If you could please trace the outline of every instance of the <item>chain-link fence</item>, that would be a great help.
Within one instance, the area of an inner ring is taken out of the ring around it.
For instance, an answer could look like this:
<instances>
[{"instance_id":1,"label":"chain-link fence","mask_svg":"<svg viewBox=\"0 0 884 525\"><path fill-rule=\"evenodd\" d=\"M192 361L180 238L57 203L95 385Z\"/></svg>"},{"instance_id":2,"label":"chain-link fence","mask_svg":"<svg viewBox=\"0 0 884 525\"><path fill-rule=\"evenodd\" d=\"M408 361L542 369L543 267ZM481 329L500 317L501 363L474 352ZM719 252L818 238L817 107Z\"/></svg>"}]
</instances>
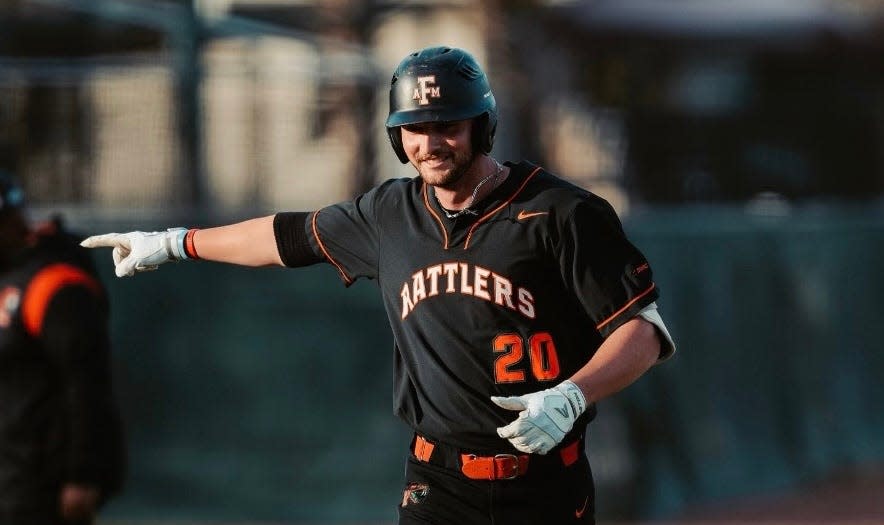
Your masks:
<instances>
[{"instance_id":1,"label":"chain-link fence","mask_svg":"<svg viewBox=\"0 0 884 525\"><path fill-rule=\"evenodd\" d=\"M282 208L305 209L350 197L376 181L372 144L382 131L371 132L379 83L372 61L357 45L234 18L217 21L196 18L193 11L172 5L155 6L123 2L47 2L0 15L0 28L18 28L10 41L19 42L10 55L0 52L0 167L19 174L31 203L38 208L62 208L88 217L130 220L139 216L183 216L193 218L254 213ZM59 33L44 47L26 28ZM65 42L95 39L95 45L66 48Z\"/></svg>"}]
</instances>

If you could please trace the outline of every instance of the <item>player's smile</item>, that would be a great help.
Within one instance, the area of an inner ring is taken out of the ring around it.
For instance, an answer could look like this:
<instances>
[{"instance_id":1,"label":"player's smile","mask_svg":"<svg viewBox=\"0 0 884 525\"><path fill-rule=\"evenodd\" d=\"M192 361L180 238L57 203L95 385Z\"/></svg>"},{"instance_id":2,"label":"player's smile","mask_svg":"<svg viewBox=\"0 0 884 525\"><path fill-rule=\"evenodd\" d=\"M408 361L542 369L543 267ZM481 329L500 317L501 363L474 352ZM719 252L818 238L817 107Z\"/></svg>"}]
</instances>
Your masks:
<instances>
[{"instance_id":1,"label":"player's smile","mask_svg":"<svg viewBox=\"0 0 884 525\"><path fill-rule=\"evenodd\" d=\"M404 149L421 175L428 184L445 187L457 182L471 161L470 131L471 127L470 120L421 123L402 126L401 135Z\"/></svg>"},{"instance_id":2,"label":"player's smile","mask_svg":"<svg viewBox=\"0 0 884 525\"><path fill-rule=\"evenodd\" d=\"M430 185L448 190L457 191L468 177L465 177L473 163L473 158L468 158L464 159L454 155L441 159L436 159L419 163L418 170L423 180ZM471 188L464 187L462 191L471 190Z\"/></svg>"},{"instance_id":3,"label":"player's smile","mask_svg":"<svg viewBox=\"0 0 884 525\"><path fill-rule=\"evenodd\" d=\"M420 164L427 169L432 170L447 170L453 168L453 160L449 157L431 157L420 161Z\"/></svg>"}]
</instances>

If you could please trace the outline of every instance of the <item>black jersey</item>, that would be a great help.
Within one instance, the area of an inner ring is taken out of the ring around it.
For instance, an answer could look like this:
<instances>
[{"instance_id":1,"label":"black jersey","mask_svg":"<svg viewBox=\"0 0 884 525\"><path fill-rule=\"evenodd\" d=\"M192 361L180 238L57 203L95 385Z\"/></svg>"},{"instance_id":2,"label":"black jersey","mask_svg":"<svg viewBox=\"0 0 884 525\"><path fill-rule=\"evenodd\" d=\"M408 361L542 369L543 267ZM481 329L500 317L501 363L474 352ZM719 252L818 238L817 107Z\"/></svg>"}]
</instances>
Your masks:
<instances>
[{"instance_id":1,"label":"black jersey","mask_svg":"<svg viewBox=\"0 0 884 525\"><path fill-rule=\"evenodd\" d=\"M510 422L514 415L490 402L490 396L520 395L555 386L586 364L606 336L658 297L646 258L627 240L615 212L606 201L527 162L512 165L509 177L474 209L479 213L448 219L434 196L434 189L417 178L389 180L352 201L336 204L307 215L306 234L315 253L334 265L347 285L361 277L378 280L395 341L394 411L421 435L471 451L510 451L511 445L497 435L496 428ZM578 434L595 413L594 406L582 416L571 433Z\"/></svg>"},{"instance_id":2,"label":"black jersey","mask_svg":"<svg viewBox=\"0 0 884 525\"><path fill-rule=\"evenodd\" d=\"M0 270L0 440L0 515L3 523L55 523L60 486L67 482L93 484L102 488L102 498L110 497L121 486L125 459L121 423L111 396L107 297L86 251L55 222L35 234L35 244L7 267Z\"/></svg>"}]
</instances>

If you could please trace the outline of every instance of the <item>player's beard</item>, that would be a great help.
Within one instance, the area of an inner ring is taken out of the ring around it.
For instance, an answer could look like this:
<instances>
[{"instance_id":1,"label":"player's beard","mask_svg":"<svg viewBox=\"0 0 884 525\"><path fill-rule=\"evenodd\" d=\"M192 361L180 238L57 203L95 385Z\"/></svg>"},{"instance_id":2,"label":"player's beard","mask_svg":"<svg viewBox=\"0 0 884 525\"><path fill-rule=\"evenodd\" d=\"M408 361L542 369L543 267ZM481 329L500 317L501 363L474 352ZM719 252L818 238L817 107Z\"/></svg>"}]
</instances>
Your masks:
<instances>
[{"instance_id":1,"label":"player's beard","mask_svg":"<svg viewBox=\"0 0 884 525\"><path fill-rule=\"evenodd\" d=\"M471 149L469 152L461 153L454 151L445 152L445 154L437 153L425 156L419 159L415 167L423 180L429 185L453 191L457 190L459 186L473 167L476 157ZM451 166L442 170L428 166L427 163L437 160L449 160Z\"/></svg>"}]
</instances>

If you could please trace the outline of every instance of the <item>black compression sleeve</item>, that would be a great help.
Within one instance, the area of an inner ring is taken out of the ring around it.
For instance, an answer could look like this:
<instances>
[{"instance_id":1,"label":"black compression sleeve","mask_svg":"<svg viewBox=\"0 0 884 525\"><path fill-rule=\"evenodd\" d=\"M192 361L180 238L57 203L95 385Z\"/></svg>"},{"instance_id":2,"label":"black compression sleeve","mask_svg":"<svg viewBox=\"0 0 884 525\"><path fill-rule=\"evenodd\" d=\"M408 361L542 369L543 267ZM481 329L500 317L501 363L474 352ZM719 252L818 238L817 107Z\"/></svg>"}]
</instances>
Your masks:
<instances>
[{"instance_id":1,"label":"black compression sleeve","mask_svg":"<svg viewBox=\"0 0 884 525\"><path fill-rule=\"evenodd\" d=\"M306 231L306 222L309 212L281 212L274 216L273 224L277 247L282 262L288 267L300 267L307 266L321 262L323 259L312 250Z\"/></svg>"}]
</instances>

